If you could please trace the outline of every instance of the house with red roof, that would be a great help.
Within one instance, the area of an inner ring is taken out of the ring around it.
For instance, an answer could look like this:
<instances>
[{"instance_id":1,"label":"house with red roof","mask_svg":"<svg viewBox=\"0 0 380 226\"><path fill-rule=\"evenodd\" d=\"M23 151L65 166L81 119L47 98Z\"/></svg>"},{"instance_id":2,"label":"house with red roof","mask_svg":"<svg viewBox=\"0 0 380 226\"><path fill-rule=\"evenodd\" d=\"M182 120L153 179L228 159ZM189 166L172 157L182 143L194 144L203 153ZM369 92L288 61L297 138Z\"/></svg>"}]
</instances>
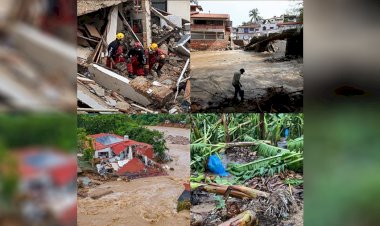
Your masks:
<instances>
[{"instance_id":1,"label":"house with red roof","mask_svg":"<svg viewBox=\"0 0 380 226\"><path fill-rule=\"evenodd\" d=\"M92 143L95 151L94 158L105 158L109 159L112 158L117 157L122 160L128 158L128 156L133 157L136 155L146 156L150 159L154 158L153 146L149 144L144 143L135 141L130 139L126 136L123 137L115 134L103 133L91 135L89 136L94 139Z\"/></svg>"},{"instance_id":2,"label":"house with red roof","mask_svg":"<svg viewBox=\"0 0 380 226\"><path fill-rule=\"evenodd\" d=\"M159 164L157 164L153 161L154 155L153 146L149 144L144 143L132 140L127 136L120 136L115 134L103 133L91 135L90 136L92 139L92 144L95 151L94 154L94 158L99 158L103 160L101 164L97 164L98 172L102 170L112 169L119 175L134 174L138 174L142 172L149 172L156 168L160 168ZM103 166L107 165L106 162L111 166Z\"/></svg>"},{"instance_id":3,"label":"house with red roof","mask_svg":"<svg viewBox=\"0 0 380 226\"><path fill-rule=\"evenodd\" d=\"M19 192L22 194L27 194L27 199L23 200L23 206L22 213L27 219L36 220L44 220L40 212L51 213L58 225L71 225L76 222L77 208L76 186L77 166L76 157L57 150L36 147L14 151L15 155L18 162L17 166L20 177L19 186Z\"/></svg>"}]
</instances>

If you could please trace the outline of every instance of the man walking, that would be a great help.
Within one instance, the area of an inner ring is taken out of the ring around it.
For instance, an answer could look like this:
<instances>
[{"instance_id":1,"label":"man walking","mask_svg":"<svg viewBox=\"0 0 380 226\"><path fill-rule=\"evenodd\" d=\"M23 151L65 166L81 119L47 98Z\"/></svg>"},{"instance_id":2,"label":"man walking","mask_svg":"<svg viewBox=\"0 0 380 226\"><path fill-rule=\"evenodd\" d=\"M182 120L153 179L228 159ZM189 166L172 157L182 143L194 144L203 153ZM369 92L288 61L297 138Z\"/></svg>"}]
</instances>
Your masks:
<instances>
[{"instance_id":1,"label":"man walking","mask_svg":"<svg viewBox=\"0 0 380 226\"><path fill-rule=\"evenodd\" d=\"M235 89L234 100L238 100L237 95L238 94L240 95L241 101L242 103L244 100L244 90L240 89L242 88L242 86L240 82L241 75L246 71L242 68L241 70L240 68L240 72L235 72L233 78L232 85L233 85Z\"/></svg>"}]
</instances>

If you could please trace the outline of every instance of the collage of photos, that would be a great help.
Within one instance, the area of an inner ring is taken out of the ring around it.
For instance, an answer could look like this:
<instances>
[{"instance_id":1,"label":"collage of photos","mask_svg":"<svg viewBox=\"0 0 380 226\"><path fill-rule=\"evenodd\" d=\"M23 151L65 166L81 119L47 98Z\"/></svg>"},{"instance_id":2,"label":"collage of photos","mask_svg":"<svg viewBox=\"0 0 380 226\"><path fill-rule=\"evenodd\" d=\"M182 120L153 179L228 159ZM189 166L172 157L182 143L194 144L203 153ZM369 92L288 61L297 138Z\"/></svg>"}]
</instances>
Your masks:
<instances>
[{"instance_id":1,"label":"collage of photos","mask_svg":"<svg viewBox=\"0 0 380 226\"><path fill-rule=\"evenodd\" d=\"M304 194L303 157L304 151L303 78L303 2L295 0L283 1L177 0L40 0L23 4L20 0L15 0L13 4L9 0L9 18L13 18L12 26L0 24L0 36L7 45L2 56L8 64L0 65L5 75L0 85L0 109L16 109L16 115L0 115L0 225L63 226L238 226L303 226ZM24 88L23 82L32 86Z\"/></svg>"},{"instance_id":2,"label":"collage of photos","mask_svg":"<svg viewBox=\"0 0 380 226\"><path fill-rule=\"evenodd\" d=\"M233 2L148 0L128 1L106 1L102 4L90 4L86 1L78 1L78 140L80 147L78 154L78 225L224 225L303 225L303 79L303 41L302 2L271 2L249 1Z\"/></svg>"}]
</instances>

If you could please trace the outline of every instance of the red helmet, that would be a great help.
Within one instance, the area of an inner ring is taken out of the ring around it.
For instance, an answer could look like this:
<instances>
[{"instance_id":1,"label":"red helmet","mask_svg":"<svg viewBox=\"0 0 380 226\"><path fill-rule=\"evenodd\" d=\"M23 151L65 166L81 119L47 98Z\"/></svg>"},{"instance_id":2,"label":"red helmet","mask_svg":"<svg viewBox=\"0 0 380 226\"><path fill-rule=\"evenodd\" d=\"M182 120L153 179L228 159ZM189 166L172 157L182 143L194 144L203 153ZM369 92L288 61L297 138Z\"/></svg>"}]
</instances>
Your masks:
<instances>
[{"instance_id":1,"label":"red helmet","mask_svg":"<svg viewBox=\"0 0 380 226\"><path fill-rule=\"evenodd\" d=\"M135 48L142 47L141 43L139 42L135 42L134 46Z\"/></svg>"}]
</instances>

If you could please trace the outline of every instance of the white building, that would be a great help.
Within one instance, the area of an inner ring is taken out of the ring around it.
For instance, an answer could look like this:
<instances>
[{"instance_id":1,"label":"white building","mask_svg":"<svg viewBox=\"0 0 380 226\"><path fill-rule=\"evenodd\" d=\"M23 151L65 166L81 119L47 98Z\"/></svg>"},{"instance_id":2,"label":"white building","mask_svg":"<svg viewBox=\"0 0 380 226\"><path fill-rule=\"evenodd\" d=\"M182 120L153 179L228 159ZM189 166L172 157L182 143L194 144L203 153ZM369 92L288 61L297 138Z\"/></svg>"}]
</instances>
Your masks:
<instances>
[{"instance_id":1,"label":"white building","mask_svg":"<svg viewBox=\"0 0 380 226\"><path fill-rule=\"evenodd\" d=\"M187 21L190 21L190 1L182 0L152 0L152 6L158 9L166 12L170 14L178 16Z\"/></svg>"}]
</instances>

